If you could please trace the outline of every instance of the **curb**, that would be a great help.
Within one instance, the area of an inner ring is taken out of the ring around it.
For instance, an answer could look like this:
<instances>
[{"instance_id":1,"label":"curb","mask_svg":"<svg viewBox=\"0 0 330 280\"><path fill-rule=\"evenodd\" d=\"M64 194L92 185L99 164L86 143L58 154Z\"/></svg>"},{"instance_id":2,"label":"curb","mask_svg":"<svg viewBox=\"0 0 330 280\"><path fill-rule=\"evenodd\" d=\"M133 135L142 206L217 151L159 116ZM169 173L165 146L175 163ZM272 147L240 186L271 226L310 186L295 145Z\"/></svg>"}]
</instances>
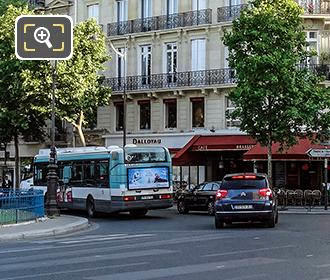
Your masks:
<instances>
[{"instance_id":1,"label":"curb","mask_svg":"<svg viewBox=\"0 0 330 280\"><path fill-rule=\"evenodd\" d=\"M307 212L293 211L279 211L279 214L284 214L288 215L292 214L299 215L330 215L330 212L322 212L316 211L312 212L314 211L309 212L305 211Z\"/></svg>"},{"instance_id":2,"label":"curb","mask_svg":"<svg viewBox=\"0 0 330 280\"><path fill-rule=\"evenodd\" d=\"M86 229L90 226L88 219L84 218L79 218L80 220L76 222L72 223L67 226L55 228L40 230L36 230L24 232L13 234L8 234L0 235L0 241L1 241L24 239L42 237L50 237L54 236L67 234L72 233Z\"/></svg>"}]
</instances>

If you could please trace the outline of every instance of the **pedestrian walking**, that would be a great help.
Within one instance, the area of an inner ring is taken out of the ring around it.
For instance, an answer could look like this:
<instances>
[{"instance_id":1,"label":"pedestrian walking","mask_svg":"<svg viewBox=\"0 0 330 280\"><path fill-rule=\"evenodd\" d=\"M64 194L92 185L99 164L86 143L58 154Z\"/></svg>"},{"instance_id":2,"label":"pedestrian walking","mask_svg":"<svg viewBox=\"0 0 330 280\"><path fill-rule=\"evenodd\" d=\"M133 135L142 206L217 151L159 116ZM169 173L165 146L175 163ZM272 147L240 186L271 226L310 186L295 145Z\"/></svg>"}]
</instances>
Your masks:
<instances>
[{"instance_id":1,"label":"pedestrian walking","mask_svg":"<svg viewBox=\"0 0 330 280\"><path fill-rule=\"evenodd\" d=\"M12 188L12 183L8 176L6 174L4 181L3 179L2 187L5 188Z\"/></svg>"}]
</instances>

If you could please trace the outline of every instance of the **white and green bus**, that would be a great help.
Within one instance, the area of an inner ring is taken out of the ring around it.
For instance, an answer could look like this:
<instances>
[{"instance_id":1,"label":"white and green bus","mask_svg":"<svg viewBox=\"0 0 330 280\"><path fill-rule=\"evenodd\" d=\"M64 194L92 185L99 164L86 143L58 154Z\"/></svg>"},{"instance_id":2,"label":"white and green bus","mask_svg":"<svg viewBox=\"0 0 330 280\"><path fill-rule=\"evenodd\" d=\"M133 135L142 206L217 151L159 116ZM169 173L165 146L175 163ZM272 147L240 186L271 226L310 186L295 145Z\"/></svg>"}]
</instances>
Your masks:
<instances>
[{"instance_id":1,"label":"white and green bus","mask_svg":"<svg viewBox=\"0 0 330 280\"><path fill-rule=\"evenodd\" d=\"M124 149L117 146L103 147L90 147L57 149L57 158L59 185L57 192L57 200L60 207L72 209L86 209L89 216L93 217L97 212L116 213L129 211L134 216L144 216L149 210L170 208L173 204L173 197L172 174L171 157L168 149L160 146L144 147L138 147L134 145L127 145ZM42 149L34 160L34 173L33 188L43 190L47 196L47 169L50 150Z\"/></svg>"}]
</instances>

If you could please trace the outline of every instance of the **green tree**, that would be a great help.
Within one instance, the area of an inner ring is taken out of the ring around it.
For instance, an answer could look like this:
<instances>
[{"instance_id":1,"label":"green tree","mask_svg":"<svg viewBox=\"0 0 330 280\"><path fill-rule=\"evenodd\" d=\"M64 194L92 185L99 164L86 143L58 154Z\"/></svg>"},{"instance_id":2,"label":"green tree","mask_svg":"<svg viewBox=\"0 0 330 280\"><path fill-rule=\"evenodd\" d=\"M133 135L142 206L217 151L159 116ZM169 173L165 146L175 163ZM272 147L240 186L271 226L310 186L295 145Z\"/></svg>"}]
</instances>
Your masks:
<instances>
[{"instance_id":1,"label":"green tree","mask_svg":"<svg viewBox=\"0 0 330 280\"><path fill-rule=\"evenodd\" d=\"M36 141L43 139L44 133L45 119L48 117L46 109L49 103L49 99L46 93L27 92L24 87L25 79L23 74L27 69L38 70L40 62L34 61L21 61L16 58L15 53L15 21L18 16L33 13L26 7L15 7L10 5L4 14L0 16L0 123L1 129L6 129L8 140L14 139L15 151L15 161L16 187L18 187L20 182L19 153L19 137L22 136L26 139L32 139Z\"/></svg>"},{"instance_id":2,"label":"green tree","mask_svg":"<svg viewBox=\"0 0 330 280\"><path fill-rule=\"evenodd\" d=\"M74 51L73 56L70 60L58 62L56 77L57 82L56 99L56 115L69 122L77 129L82 143L85 147L85 138L83 132L83 125L92 126L95 121L95 114L97 107L108 104L110 97L110 90L103 86L103 77L99 72L105 69L103 64L110 59L107 52L105 37L99 26L95 20L88 20L77 25L74 29ZM43 63L38 71L25 71L26 87L30 92L39 92L40 94L51 91L52 81L51 75L52 71L49 63Z\"/></svg>"},{"instance_id":3,"label":"green tree","mask_svg":"<svg viewBox=\"0 0 330 280\"><path fill-rule=\"evenodd\" d=\"M297 137L311 136L313 132L329 133L329 102L330 98L329 91L320 86L320 78L305 67L296 66L307 60L310 53L306 52L305 35L303 31L302 10L294 0L253 0L247 9L243 10L239 18L233 22L232 30L225 33L224 42L229 48L229 65L236 70L237 88L231 92L229 97L237 107L232 116L241 120L240 128L252 136L262 145L267 147L268 161L268 176L272 178L272 170L271 166L272 154L271 147L274 142L280 143L282 148L290 147L297 142Z\"/></svg>"},{"instance_id":4,"label":"green tree","mask_svg":"<svg viewBox=\"0 0 330 280\"><path fill-rule=\"evenodd\" d=\"M28 2L27 0L1 0L0 3L0 15L2 15L6 12L9 5L11 5L19 8L19 7L23 8L23 7L27 6Z\"/></svg>"}]
</instances>

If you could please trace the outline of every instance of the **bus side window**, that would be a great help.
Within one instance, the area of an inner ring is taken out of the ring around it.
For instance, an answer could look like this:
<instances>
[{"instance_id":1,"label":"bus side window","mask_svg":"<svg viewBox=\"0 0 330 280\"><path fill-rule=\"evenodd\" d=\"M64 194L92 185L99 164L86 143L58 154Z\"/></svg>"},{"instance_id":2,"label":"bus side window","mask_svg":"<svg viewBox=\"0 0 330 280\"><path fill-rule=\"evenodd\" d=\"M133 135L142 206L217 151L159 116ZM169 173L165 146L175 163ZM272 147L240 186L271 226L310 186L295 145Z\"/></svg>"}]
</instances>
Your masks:
<instances>
[{"instance_id":1,"label":"bus side window","mask_svg":"<svg viewBox=\"0 0 330 280\"><path fill-rule=\"evenodd\" d=\"M93 161L85 161L83 167L84 165L84 170L83 175L84 173L84 183L87 185L94 185L95 183L95 162Z\"/></svg>"},{"instance_id":2,"label":"bus side window","mask_svg":"<svg viewBox=\"0 0 330 280\"><path fill-rule=\"evenodd\" d=\"M74 184L78 184L81 185L83 181L83 166L81 162L74 162L72 166L72 176L70 182L70 183Z\"/></svg>"},{"instance_id":3,"label":"bus side window","mask_svg":"<svg viewBox=\"0 0 330 280\"><path fill-rule=\"evenodd\" d=\"M47 164L36 164L34 167L34 185L39 186L43 186L47 185Z\"/></svg>"},{"instance_id":4,"label":"bus side window","mask_svg":"<svg viewBox=\"0 0 330 280\"><path fill-rule=\"evenodd\" d=\"M109 182L108 177L109 179L109 171L108 173L109 167L109 162L107 161L100 161L96 162L96 177L97 184L103 187L108 187Z\"/></svg>"},{"instance_id":5,"label":"bus side window","mask_svg":"<svg viewBox=\"0 0 330 280\"><path fill-rule=\"evenodd\" d=\"M63 168L63 182L64 184L68 184L71 178L71 166L69 165L65 165Z\"/></svg>"}]
</instances>

